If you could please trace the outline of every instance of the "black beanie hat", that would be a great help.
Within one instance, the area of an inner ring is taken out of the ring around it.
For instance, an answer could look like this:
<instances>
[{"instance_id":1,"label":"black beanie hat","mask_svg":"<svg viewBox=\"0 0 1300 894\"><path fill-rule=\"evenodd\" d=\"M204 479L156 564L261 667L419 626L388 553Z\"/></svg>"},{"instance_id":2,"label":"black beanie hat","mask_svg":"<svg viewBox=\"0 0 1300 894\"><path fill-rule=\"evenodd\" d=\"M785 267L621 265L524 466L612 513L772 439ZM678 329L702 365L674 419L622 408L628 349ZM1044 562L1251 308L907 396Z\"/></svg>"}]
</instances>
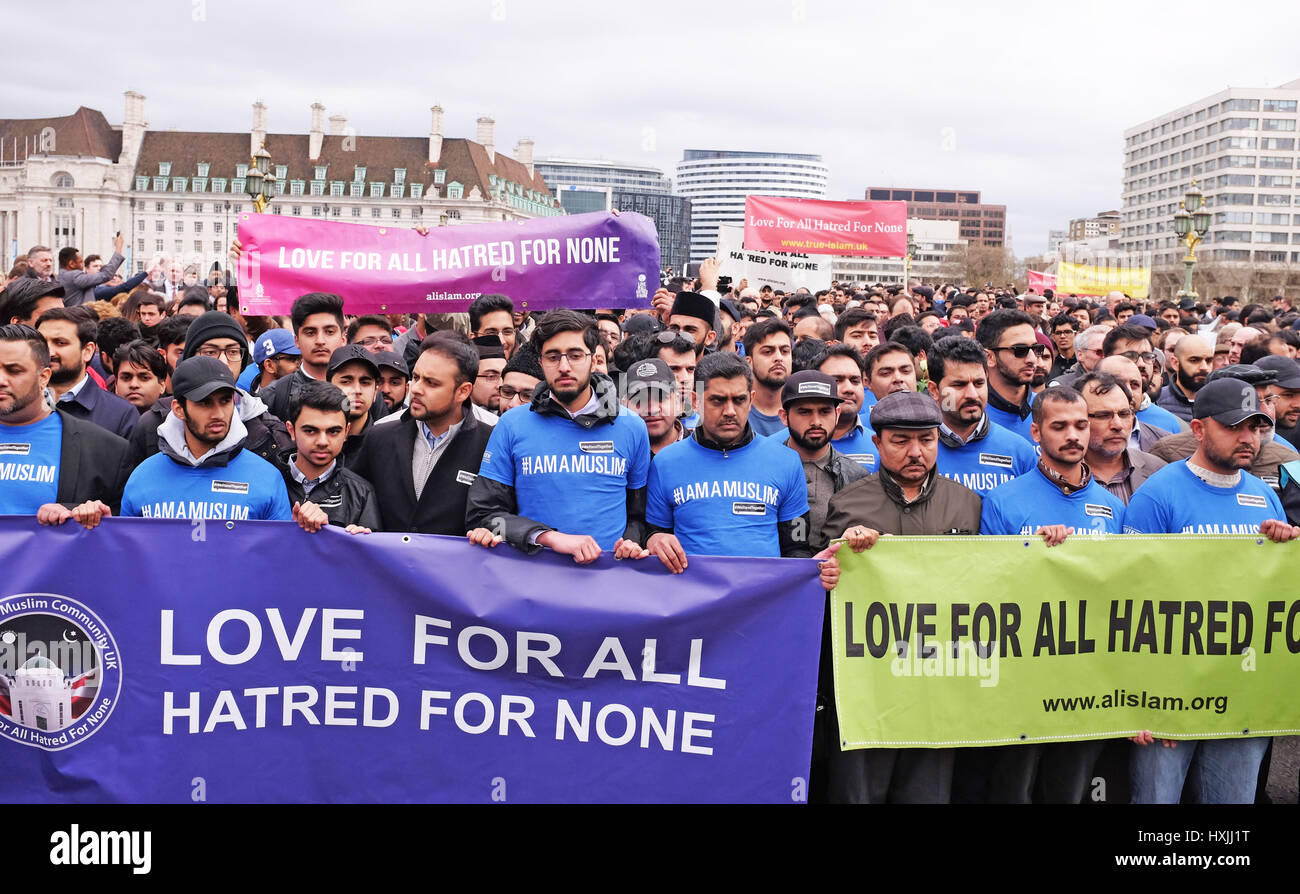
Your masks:
<instances>
[{"instance_id":1,"label":"black beanie hat","mask_svg":"<svg viewBox=\"0 0 1300 894\"><path fill-rule=\"evenodd\" d=\"M229 338L239 342L243 350L245 367L249 362L247 337L242 327L229 314L219 311L208 311L194 319L187 332L182 359L187 359L195 355L199 347L207 341L216 338Z\"/></svg>"},{"instance_id":2,"label":"black beanie hat","mask_svg":"<svg viewBox=\"0 0 1300 894\"><path fill-rule=\"evenodd\" d=\"M681 292L676 296L669 315L688 315L702 320L711 330L716 328L717 307L711 299L699 293L689 292Z\"/></svg>"}]
</instances>

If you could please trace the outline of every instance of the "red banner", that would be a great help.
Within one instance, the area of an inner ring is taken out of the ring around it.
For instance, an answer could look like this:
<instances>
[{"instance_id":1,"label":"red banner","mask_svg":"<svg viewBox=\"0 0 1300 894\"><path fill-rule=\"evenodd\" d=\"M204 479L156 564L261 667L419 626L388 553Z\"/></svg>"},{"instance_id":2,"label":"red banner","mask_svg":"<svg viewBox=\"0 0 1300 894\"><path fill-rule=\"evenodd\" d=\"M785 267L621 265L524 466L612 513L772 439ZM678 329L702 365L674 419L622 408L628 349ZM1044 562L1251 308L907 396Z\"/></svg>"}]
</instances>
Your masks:
<instances>
[{"instance_id":1,"label":"red banner","mask_svg":"<svg viewBox=\"0 0 1300 894\"><path fill-rule=\"evenodd\" d=\"M1049 288L1055 290L1057 286L1057 278L1055 274L1050 274L1032 270L1027 270L1027 289L1031 290L1038 294L1043 294L1044 289Z\"/></svg>"},{"instance_id":2,"label":"red banner","mask_svg":"<svg viewBox=\"0 0 1300 894\"><path fill-rule=\"evenodd\" d=\"M744 234L744 249L751 250L785 252L816 253L837 256L899 257L907 255L907 236L906 201L830 201L783 197L747 196Z\"/></svg>"}]
</instances>

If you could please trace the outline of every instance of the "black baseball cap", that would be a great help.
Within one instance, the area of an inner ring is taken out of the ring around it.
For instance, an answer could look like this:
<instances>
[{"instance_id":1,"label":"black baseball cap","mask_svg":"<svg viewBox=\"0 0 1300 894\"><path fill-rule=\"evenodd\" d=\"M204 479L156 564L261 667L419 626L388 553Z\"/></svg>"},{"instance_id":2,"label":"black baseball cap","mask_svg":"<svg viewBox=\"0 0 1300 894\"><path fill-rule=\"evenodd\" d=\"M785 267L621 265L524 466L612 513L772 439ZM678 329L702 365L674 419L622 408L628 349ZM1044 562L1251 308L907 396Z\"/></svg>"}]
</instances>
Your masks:
<instances>
[{"instance_id":1,"label":"black baseball cap","mask_svg":"<svg viewBox=\"0 0 1300 894\"><path fill-rule=\"evenodd\" d=\"M186 400L201 401L220 389L235 389L236 381L228 366L217 358L197 355L181 361L176 367L171 379L173 394Z\"/></svg>"},{"instance_id":2,"label":"black baseball cap","mask_svg":"<svg viewBox=\"0 0 1300 894\"><path fill-rule=\"evenodd\" d=\"M664 393L670 394L676 391L677 387L675 378L671 370L663 360L658 358L649 358L633 364L627 374L626 385L626 392L629 396L641 390L659 390Z\"/></svg>"},{"instance_id":3,"label":"black baseball cap","mask_svg":"<svg viewBox=\"0 0 1300 894\"><path fill-rule=\"evenodd\" d=\"M401 356L392 351L381 351L372 353L371 357L375 364L380 368L388 368L398 373L407 378L411 377L410 376L409 368Z\"/></svg>"},{"instance_id":4,"label":"black baseball cap","mask_svg":"<svg viewBox=\"0 0 1300 894\"><path fill-rule=\"evenodd\" d=\"M332 377L336 371L347 363L356 361L363 362L370 366L376 377L380 373L374 354L360 344L349 344L336 349L332 354L327 369L327 379Z\"/></svg>"},{"instance_id":5,"label":"black baseball cap","mask_svg":"<svg viewBox=\"0 0 1300 894\"><path fill-rule=\"evenodd\" d=\"M1192 419L1211 419L1230 428L1256 416L1271 425L1273 420L1259 407L1256 386L1237 378L1224 377L1209 381L1197 392L1192 409Z\"/></svg>"},{"instance_id":6,"label":"black baseball cap","mask_svg":"<svg viewBox=\"0 0 1300 894\"><path fill-rule=\"evenodd\" d=\"M803 399L814 399L827 400L837 405L844 400L838 396L836 382L832 377L817 370L803 370L788 376L782 390L781 397L782 407L786 408L791 404Z\"/></svg>"},{"instance_id":7,"label":"black baseball cap","mask_svg":"<svg viewBox=\"0 0 1300 894\"><path fill-rule=\"evenodd\" d=\"M879 435L886 428L917 430L939 427L942 422L942 417L937 403L929 396L916 392L894 392L881 399L870 409L870 423L873 430Z\"/></svg>"},{"instance_id":8,"label":"black baseball cap","mask_svg":"<svg viewBox=\"0 0 1300 894\"><path fill-rule=\"evenodd\" d=\"M1290 390L1300 390L1300 364L1288 357L1279 355L1272 355L1261 358L1254 364L1257 368L1272 372L1277 376L1275 384L1279 387Z\"/></svg>"},{"instance_id":9,"label":"black baseball cap","mask_svg":"<svg viewBox=\"0 0 1300 894\"><path fill-rule=\"evenodd\" d=\"M638 314L625 320L622 325L622 329L627 335L648 334L658 332L663 327L655 316L646 314Z\"/></svg>"}]
</instances>

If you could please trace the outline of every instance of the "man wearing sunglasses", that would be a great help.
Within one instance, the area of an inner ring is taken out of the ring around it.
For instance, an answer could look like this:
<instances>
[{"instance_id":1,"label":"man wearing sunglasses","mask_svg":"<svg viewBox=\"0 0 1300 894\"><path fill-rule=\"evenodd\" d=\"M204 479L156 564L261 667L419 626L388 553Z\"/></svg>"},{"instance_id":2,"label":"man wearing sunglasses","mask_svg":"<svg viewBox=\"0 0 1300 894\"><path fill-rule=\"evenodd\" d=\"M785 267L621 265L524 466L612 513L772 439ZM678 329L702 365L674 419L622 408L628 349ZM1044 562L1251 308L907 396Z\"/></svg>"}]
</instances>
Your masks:
<instances>
[{"instance_id":1,"label":"man wearing sunglasses","mask_svg":"<svg viewBox=\"0 0 1300 894\"><path fill-rule=\"evenodd\" d=\"M1029 386L1038 370L1037 357L1047 357L1051 349L1037 341L1032 319L1021 310L1000 309L990 313L979 322L975 337L985 349L988 361L988 401L986 412L991 421L1019 435L1032 444L1036 441L1030 432L1031 395Z\"/></svg>"}]
</instances>

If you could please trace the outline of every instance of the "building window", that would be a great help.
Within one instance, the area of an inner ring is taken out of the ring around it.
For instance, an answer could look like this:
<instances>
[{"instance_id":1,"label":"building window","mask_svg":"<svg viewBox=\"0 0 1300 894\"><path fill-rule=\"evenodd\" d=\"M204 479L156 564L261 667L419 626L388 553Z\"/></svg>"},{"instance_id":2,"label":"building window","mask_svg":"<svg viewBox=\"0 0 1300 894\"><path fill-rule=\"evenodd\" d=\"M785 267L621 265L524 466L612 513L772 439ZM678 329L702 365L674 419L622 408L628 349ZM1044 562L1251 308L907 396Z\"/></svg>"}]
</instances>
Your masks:
<instances>
[{"instance_id":1,"label":"building window","mask_svg":"<svg viewBox=\"0 0 1300 894\"><path fill-rule=\"evenodd\" d=\"M418 207L411 208L411 217L414 219L420 219L422 216L422 209Z\"/></svg>"},{"instance_id":2,"label":"building window","mask_svg":"<svg viewBox=\"0 0 1300 894\"><path fill-rule=\"evenodd\" d=\"M301 180L295 180L291 182L290 189L290 195L295 196L303 196L305 183Z\"/></svg>"},{"instance_id":3,"label":"building window","mask_svg":"<svg viewBox=\"0 0 1300 894\"><path fill-rule=\"evenodd\" d=\"M137 221L137 230L142 232L146 229L145 220L141 219Z\"/></svg>"},{"instance_id":4,"label":"building window","mask_svg":"<svg viewBox=\"0 0 1300 894\"><path fill-rule=\"evenodd\" d=\"M203 203L194 203L193 209L195 214L203 214L205 209Z\"/></svg>"},{"instance_id":5,"label":"building window","mask_svg":"<svg viewBox=\"0 0 1300 894\"><path fill-rule=\"evenodd\" d=\"M284 181L276 181L276 190L275 194L278 196L281 196L285 194L286 185Z\"/></svg>"},{"instance_id":6,"label":"building window","mask_svg":"<svg viewBox=\"0 0 1300 894\"><path fill-rule=\"evenodd\" d=\"M174 221L174 229L177 234L180 234L184 232L184 225L183 221Z\"/></svg>"},{"instance_id":7,"label":"building window","mask_svg":"<svg viewBox=\"0 0 1300 894\"><path fill-rule=\"evenodd\" d=\"M203 178L195 178L192 182L192 191L198 193L205 192L207 187L207 180Z\"/></svg>"},{"instance_id":8,"label":"building window","mask_svg":"<svg viewBox=\"0 0 1300 894\"><path fill-rule=\"evenodd\" d=\"M163 177L155 177L153 180L153 191L166 191L168 186L168 179Z\"/></svg>"},{"instance_id":9,"label":"building window","mask_svg":"<svg viewBox=\"0 0 1300 894\"><path fill-rule=\"evenodd\" d=\"M313 196L319 197L324 195L324 181L312 181L310 188L310 194Z\"/></svg>"},{"instance_id":10,"label":"building window","mask_svg":"<svg viewBox=\"0 0 1300 894\"><path fill-rule=\"evenodd\" d=\"M445 183L446 171L445 169L436 169L434 172L434 184L441 185Z\"/></svg>"},{"instance_id":11,"label":"building window","mask_svg":"<svg viewBox=\"0 0 1300 894\"><path fill-rule=\"evenodd\" d=\"M383 190L384 184L380 182L372 182L370 185L370 197L375 198L383 198Z\"/></svg>"},{"instance_id":12,"label":"building window","mask_svg":"<svg viewBox=\"0 0 1300 894\"><path fill-rule=\"evenodd\" d=\"M170 175L171 162L159 162L159 176L166 177Z\"/></svg>"},{"instance_id":13,"label":"building window","mask_svg":"<svg viewBox=\"0 0 1300 894\"><path fill-rule=\"evenodd\" d=\"M1223 104L1223 111L1259 111L1259 100L1255 99L1239 99L1230 99Z\"/></svg>"},{"instance_id":14,"label":"building window","mask_svg":"<svg viewBox=\"0 0 1300 894\"><path fill-rule=\"evenodd\" d=\"M364 197L364 183L360 182L352 182L349 186L349 196L355 198Z\"/></svg>"},{"instance_id":15,"label":"building window","mask_svg":"<svg viewBox=\"0 0 1300 894\"><path fill-rule=\"evenodd\" d=\"M276 165L275 170L277 180L282 181L287 180L287 165Z\"/></svg>"},{"instance_id":16,"label":"building window","mask_svg":"<svg viewBox=\"0 0 1300 894\"><path fill-rule=\"evenodd\" d=\"M174 252L177 254L181 254L183 251L183 240L174 240Z\"/></svg>"},{"instance_id":17,"label":"building window","mask_svg":"<svg viewBox=\"0 0 1300 894\"><path fill-rule=\"evenodd\" d=\"M321 217L321 206L317 205L311 207L311 216L316 217Z\"/></svg>"},{"instance_id":18,"label":"building window","mask_svg":"<svg viewBox=\"0 0 1300 894\"><path fill-rule=\"evenodd\" d=\"M221 234L223 231L223 221L214 221L213 224L213 234Z\"/></svg>"},{"instance_id":19,"label":"building window","mask_svg":"<svg viewBox=\"0 0 1300 894\"><path fill-rule=\"evenodd\" d=\"M155 242L155 250L160 253L164 251L164 241L161 239L157 239Z\"/></svg>"},{"instance_id":20,"label":"building window","mask_svg":"<svg viewBox=\"0 0 1300 894\"><path fill-rule=\"evenodd\" d=\"M330 197L342 197L344 194L344 183L341 181L332 181L330 184Z\"/></svg>"},{"instance_id":21,"label":"building window","mask_svg":"<svg viewBox=\"0 0 1300 894\"><path fill-rule=\"evenodd\" d=\"M392 217L395 219L401 219L401 209L397 207L392 209Z\"/></svg>"},{"instance_id":22,"label":"building window","mask_svg":"<svg viewBox=\"0 0 1300 894\"><path fill-rule=\"evenodd\" d=\"M357 206L353 206L351 209L351 216L354 218L360 218L362 215L362 211L361 207Z\"/></svg>"},{"instance_id":23,"label":"building window","mask_svg":"<svg viewBox=\"0 0 1300 894\"><path fill-rule=\"evenodd\" d=\"M137 242L137 251L141 253L145 252L145 239L141 238Z\"/></svg>"},{"instance_id":24,"label":"building window","mask_svg":"<svg viewBox=\"0 0 1300 894\"><path fill-rule=\"evenodd\" d=\"M213 253L217 255L221 253L223 246L222 241L216 240L212 242L213 248Z\"/></svg>"},{"instance_id":25,"label":"building window","mask_svg":"<svg viewBox=\"0 0 1300 894\"><path fill-rule=\"evenodd\" d=\"M377 206L371 208L371 218L381 218L382 209Z\"/></svg>"},{"instance_id":26,"label":"building window","mask_svg":"<svg viewBox=\"0 0 1300 894\"><path fill-rule=\"evenodd\" d=\"M394 183L401 185L405 183L405 178L406 170L403 168L394 169Z\"/></svg>"},{"instance_id":27,"label":"building window","mask_svg":"<svg viewBox=\"0 0 1300 894\"><path fill-rule=\"evenodd\" d=\"M245 191L245 180L242 176L233 180L231 186L231 192L235 194L243 194Z\"/></svg>"},{"instance_id":28,"label":"building window","mask_svg":"<svg viewBox=\"0 0 1300 894\"><path fill-rule=\"evenodd\" d=\"M202 247L203 244L201 240L194 240L194 249L196 253L201 254L203 250Z\"/></svg>"},{"instance_id":29,"label":"building window","mask_svg":"<svg viewBox=\"0 0 1300 894\"><path fill-rule=\"evenodd\" d=\"M1293 166L1293 160L1288 157L1274 157L1264 156L1259 159L1259 166L1262 168L1272 168L1291 169Z\"/></svg>"},{"instance_id":30,"label":"building window","mask_svg":"<svg viewBox=\"0 0 1300 894\"><path fill-rule=\"evenodd\" d=\"M146 176L137 176L136 181L136 191L147 191L149 187L149 178Z\"/></svg>"},{"instance_id":31,"label":"building window","mask_svg":"<svg viewBox=\"0 0 1300 894\"><path fill-rule=\"evenodd\" d=\"M197 164L197 175L202 178L207 178L209 174L210 163L203 162Z\"/></svg>"},{"instance_id":32,"label":"building window","mask_svg":"<svg viewBox=\"0 0 1300 894\"><path fill-rule=\"evenodd\" d=\"M1262 101L1262 111L1269 112L1289 112L1293 113L1297 111L1297 100L1266 99Z\"/></svg>"},{"instance_id":33,"label":"building window","mask_svg":"<svg viewBox=\"0 0 1300 894\"><path fill-rule=\"evenodd\" d=\"M354 182L364 182L366 178L366 166L354 166Z\"/></svg>"},{"instance_id":34,"label":"building window","mask_svg":"<svg viewBox=\"0 0 1300 894\"><path fill-rule=\"evenodd\" d=\"M341 206L337 205L331 206L331 216L336 217L341 217Z\"/></svg>"},{"instance_id":35,"label":"building window","mask_svg":"<svg viewBox=\"0 0 1300 894\"><path fill-rule=\"evenodd\" d=\"M236 164L236 178L246 178L248 168L248 164L244 163Z\"/></svg>"},{"instance_id":36,"label":"building window","mask_svg":"<svg viewBox=\"0 0 1300 894\"><path fill-rule=\"evenodd\" d=\"M301 206L292 206L291 211L292 216L301 216Z\"/></svg>"},{"instance_id":37,"label":"building window","mask_svg":"<svg viewBox=\"0 0 1300 894\"><path fill-rule=\"evenodd\" d=\"M203 221L194 221L194 232L197 234L201 234L203 231Z\"/></svg>"},{"instance_id":38,"label":"building window","mask_svg":"<svg viewBox=\"0 0 1300 894\"><path fill-rule=\"evenodd\" d=\"M450 199L463 199L463 186L458 182L453 182L447 186L447 197Z\"/></svg>"},{"instance_id":39,"label":"building window","mask_svg":"<svg viewBox=\"0 0 1300 894\"><path fill-rule=\"evenodd\" d=\"M424 183L412 183L410 186L410 194L412 199L421 199L423 194Z\"/></svg>"},{"instance_id":40,"label":"building window","mask_svg":"<svg viewBox=\"0 0 1300 894\"><path fill-rule=\"evenodd\" d=\"M225 193L227 182L225 178L214 178L211 182L211 191L214 193Z\"/></svg>"},{"instance_id":41,"label":"building window","mask_svg":"<svg viewBox=\"0 0 1300 894\"><path fill-rule=\"evenodd\" d=\"M160 219L155 221L155 230L158 234L164 232L165 226L164 221Z\"/></svg>"},{"instance_id":42,"label":"building window","mask_svg":"<svg viewBox=\"0 0 1300 894\"><path fill-rule=\"evenodd\" d=\"M327 173L327 166L315 166L315 174L314 179L322 181L326 179Z\"/></svg>"},{"instance_id":43,"label":"building window","mask_svg":"<svg viewBox=\"0 0 1300 894\"><path fill-rule=\"evenodd\" d=\"M404 186L400 184L395 183L390 185L390 198L400 199L404 197Z\"/></svg>"},{"instance_id":44,"label":"building window","mask_svg":"<svg viewBox=\"0 0 1300 894\"><path fill-rule=\"evenodd\" d=\"M1261 175L1258 179L1258 185L1261 187L1290 187L1292 183L1292 176L1270 175Z\"/></svg>"},{"instance_id":45,"label":"building window","mask_svg":"<svg viewBox=\"0 0 1300 894\"><path fill-rule=\"evenodd\" d=\"M1262 129L1266 131L1293 131L1297 128L1295 119L1263 119Z\"/></svg>"}]
</instances>

